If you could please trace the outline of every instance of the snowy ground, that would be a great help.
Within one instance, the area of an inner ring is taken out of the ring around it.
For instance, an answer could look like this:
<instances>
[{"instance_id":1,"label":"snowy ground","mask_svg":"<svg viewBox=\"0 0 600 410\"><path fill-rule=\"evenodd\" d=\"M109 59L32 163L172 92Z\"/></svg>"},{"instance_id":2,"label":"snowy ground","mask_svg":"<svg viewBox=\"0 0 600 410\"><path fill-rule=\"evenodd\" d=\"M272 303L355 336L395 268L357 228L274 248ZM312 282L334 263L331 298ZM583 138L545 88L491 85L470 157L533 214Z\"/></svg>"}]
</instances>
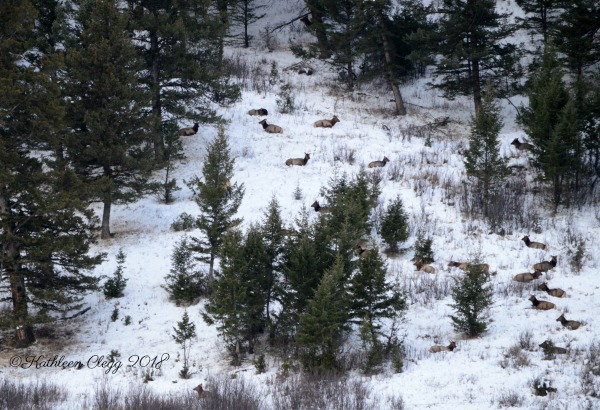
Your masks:
<instances>
[{"instance_id":1,"label":"snowy ground","mask_svg":"<svg viewBox=\"0 0 600 410\"><path fill-rule=\"evenodd\" d=\"M428 220L426 233L432 236L439 282L457 274L446 267L449 260L465 260L477 251L497 274L492 278L496 291L489 334L469 341L454 332L449 317L451 299L411 304L401 329L409 354L403 374L389 372L372 377L356 376L371 384L376 396L402 396L407 409L481 409L497 407L500 397L513 392L523 397L521 408L585 409L586 398L581 393L582 350L587 349L600 335L594 324L600 305L600 295L597 278L600 223L595 209L572 210L554 215L541 211L540 233L518 232L503 237L488 234L485 226L464 219L457 207L458 199L451 196L466 178L460 150L465 148L471 105L469 100L446 101L419 82L401 87L410 112L406 118L393 118L390 92L369 86L353 93L332 90L334 75L318 64L316 75L308 77L282 69L298 61L286 50L287 40L279 39L279 46L269 54L259 46L247 50L227 49L230 56L260 65L268 76L272 60L277 62L282 81L292 83L298 111L288 115L278 114L275 96L280 84L266 86L267 92L244 91L243 100L230 107L217 107L225 121L235 163L234 180L244 184L247 191L239 211L245 225L261 220L269 201L274 195L280 203L284 220L290 225L300 210L320 198L319 191L335 172L353 174L369 162L387 156L391 161L383 170L381 203L383 207L399 193L410 216L413 233ZM30 381L47 380L67 386L75 402L80 395L89 395L101 381L123 388L141 383L145 367L126 367L136 356L167 358L149 386L160 393L187 391L205 380L208 374L233 373L240 369L230 367L215 328L207 326L201 319L202 303L187 309L198 330L192 349L193 379L178 379L180 347L171 339L172 329L185 310L170 303L162 286L169 270L172 248L185 233L171 231L170 225L182 211L195 215L199 212L184 181L201 174L206 145L216 134L216 128L203 126L198 134L183 141L187 159L176 167L174 174L181 188L174 203L166 206L151 196L131 205L113 207L111 228L116 237L99 243L98 249L107 252L110 258L96 270L96 275L113 275L119 248L126 254L125 275L129 280L123 299L106 301L101 293L90 295L85 300L92 308L87 314L68 323L61 331L74 333L57 341L42 340L28 350L0 352L0 376ZM558 311L532 311L527 292L521 296L501 294L515 274L530 271L531 264L547 259L556 254L560 263L551 274L550 286L567 290L568 298L556 299L536 291L538 297L558 304ZM16 369L9 366L10 357L41 354L48 358L56 355L89 364L82 369ZM511 141L525 136L514 123L514 109L507 105L503 110L505 124L501 137L503 155L511 157L511 163L527 164L526 157L517 157ZM527 353L531 364L520 368L503 365L507 351L526 332L531 332L534 349ZM388 262L390 280L417 281L423 274L414 272L409 253ZM415 127L445 115L453 119L443 135L433 135L431 147L426 147L424 139L414 133ZM584 239L587 252L580 274L569 268L568 251L572 244L566 233ZM252 108L267 108L269 122L284 127L284 134L265 134L256 118L245 113ZM571 354L546 361L537 345L547 339L571 350ZM531 387L534 378L546 378L559 391L552 397L534 397ZM121 369L92 368L97 356L108 356L113 349L120 352ZM252 369L242 374L259 387L279 371L278 362L269 359L269 372L257 376ZM555 319L561 314L587 324L574 332L564 329ZM431 354L426 350L433 344L446 344L455 339L459 347L452 353ZM550 246L548 253L527 248L520 239L525 234ZM312 128L313 121L330 117L335 114L342 120L332 129ZM285 167L286 158L303 156L305 152L312 155L306 167ZM273 10L280 13L273 21L282 21L294 12L292 5ZM355 164L333 159L354 149ZM115 306L119 308L120 318L114 323L109 318ZM299 202L292 197L297 186L305 195ZM301 30L290 30L285 35L307 37ZM125 327L123 318L131 315L132 323ZM390 181L393 172L399 172L400 178ZM600 408L596 400L590 408ZM524 174L531 180L531 169ZM242 368L253 368L249 361ZM405 246L413 244L414 235Z\"/></svg>"}]
</instances>

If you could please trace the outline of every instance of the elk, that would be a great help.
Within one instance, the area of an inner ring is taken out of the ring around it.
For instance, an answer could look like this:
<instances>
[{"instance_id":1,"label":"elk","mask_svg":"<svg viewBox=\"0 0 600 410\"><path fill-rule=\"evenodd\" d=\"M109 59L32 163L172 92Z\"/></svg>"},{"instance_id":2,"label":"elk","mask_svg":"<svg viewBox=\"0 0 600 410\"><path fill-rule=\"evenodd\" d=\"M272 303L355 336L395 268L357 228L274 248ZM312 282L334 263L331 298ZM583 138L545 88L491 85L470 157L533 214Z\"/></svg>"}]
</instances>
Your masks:
<instances>
[{"instance_id":1,"label":"elk","mask_svg":"<svg viewBox=\"0 0 600 410\"><path fill-rule=\"evenodd\" d=\"M264 130L269 133L283 133L283 129L279 126L267 123L266 119L264 119L258 123L263 126Z\"/></svg>"},{"instance_id":2,"label":"elk","mask_svg":"<svg viewBox=\"0 0 600 410\"><path fill-rule=\"evenodd\" d=\"M355 250L355 252L359 258L363 258L368 257L371 255L372 251L371 249L367 249L363 247L363 246L360 242L356 244L354 248Z\"/></svg>"},{"instance_id":3,"label":"elk","mask_svg":"<svg viewBox=\"0 0 600 410\"><path fill-rule=\"evenodd\" d=\"M326 213L331 212L331 211L330 207L326 207L320 206L319 202L316 199L315 202L310 206L313 207L316 212Z\"/></svg>"},{"instance_id":4,"label":"elk","mask_svg":"<svg viewBox=\"0 0 600 410\"><path fill-rule=\"evenodd\" d=\"M549 270L553 269L557 264L557 256L552 256L551 260L549 261L543 261L539 263L537 263L533 265L533 270L535 271L546 272Z\"/></svg>"},{"instance_id":5,"label":"elk","mask_svg":"<svg viewBox=\"0 0 600 410\"><path fill-rule=\"evenodd\" d=\"M381 167L383 167L390 161L385 155L382 161L373 161L368 164L368 168Z\"/></svg>"},{"instance_id":6,"label":"elk","mask_svg":"<svg viewBox=\"0 0 600 410\"><path fill-rule=\"evenodd\" d=\"M532 302L534 309L541 310L547 310L556 309L556 305L553 303L547 301L539 300L533 295L528 299Z\"/></svg>"},{"instance_id":7,"label":"elk","mask_svg":"<svg viewBox=\"0 0 600 410\"><path fill-rule=\"evenodd\" d=\"M532 144L518 141L518 138L515 138L511 143L511 145L513 145L520 151L532 151L534 147Z\"/></svg>"},{"instance_id":8,"label":"elk","mask_svg":"<svg viewBox=\"0 0 600 410\"><path fill-rule=\"evenodd\" d=\"M286 160L285 165L290 166L296 165L301 166L305 166L310 158L310 154L306 153L304 158L290 158Z\"/></svg>"},{"instance_id":9,"label":"elk","mask_svg":"<svg viewBox=\"0 0 600 410\"><path fill-rule=\"evenodd\" d=\"M544 291L548 293L550 295L555 297L562 298L566 297L566 292L560 288L556 288L552 289L548 287L546 281L538 286L538 290Z\"/></svg>"},{"instance_id":10,"label":"elk","mask_svg":"<svg viewBox=\"0 0 600 410\"><path fill-rule=\"evenodd\" d=\"M575 330L582 326L582 323L578 321L571 320L567 320L564 315L564 313L555 321L560 321L564 328L565 327L571 330Z\"/></svg>"},{"instance_id":11,"label":"elk","mask_svg":"<svg viewBox=\"0 0 600 410\"><path fill-rule=\"evenodd\" d=\"M182 136L188 136L195 135L197 132L199 128L199 124L196 122L195 122L193 127L183 128L182 127L179 131L179 135Z\"/></svg>"},{"instance_id":12,"label":"elk","mask_svg":"<svg viewBox=\"0 0 600 410\"><path fill-rule=\"evenodd\" d=\"M252 109L248 111L248 115L257 116L264 116L268 115L268 113L267 109L261 108L257 109Z\"/></svg>"},{"instance_id":13,"label":"elk","mask_svg":"<svg viewBox=\"0 0 600 410\"><path fill-rule=\"evenodd\" d=\"M201 384L192 389L198 393L199 400L210 396L211 394L211 392L204 390Z\"/></svg>"},{"instance_id":14,"label":"elk","mask_svg":"<svg viewBox=\"0 0 600 410\"><path fill-rule=\"evenodd\" d=\"M556 347L550 340L545 340L542 344L538 345L543 349L546 354L565 354L568 352L567 349L560 347Z\"/></svg>"},{"instance_id":15,"label":"elk","mask_svg":"<svg viewBox=\"0 0 600 410\"><path fill-rule=\"evenodd\" d=\"M436 272L435 268L430 265L426 264L425 265L421 259L417 259L414 263L414 267L415 266L417 271L420 271L432 274L435 274Z\"/></svg>"},{"instance_id":16,"label":"elk","mask_svg":"<svg viewBox=\"0 0 600 410\"><path fill-rule=\"evenodd\" d=\"M312 25L312 21L309 19L308 14L304 15L300 20L306 27L310 27Z\"/></svg>"},{"instance_id":17,"label":"elk","mask_svg":"<svg viewBox=\"0 0 600 410\"><path fill-rule=\"evenodd\" d=\"M548 250L548 246L545 244L538 242L530 241L529 236L525 235L522 239L525 243L527 247L535 249L540 249L546 251Z\"/></svg>"},{"instance_id":18,"label":"elk","mask_svg":"<svg viewBox=\"0 0 600 410\"><path fill-rule=\"evenodd\" d=\"M519 282L527 283L539 278L543 272L539 271L535 271L534 273L522 273L518 274L513 277L513 280Z\"/></svg>"},{"instance_id":19,"label":"elk","mask_svg":"<svg viewBox=\"0 0 600 410\"><path fill-rule=\"evenodd\" d=\"M445 351L449 351L451 352L456 348L456 344L453 340L448 346L444 346L436 345L432 346L429 348L429 352L434 353Z\"/></svg>"},{"instance_id":20,"label":"elk","mask_svg":"<svg viewBox=\"0 0 600 410\"><path fill-rule=\"evenodd\" d=\"M450 267L456 267L464 271L467 271L471 269L480 269L485 275L489 276L490 265L485 263L475 264L463 262L458 262L450 261L448 265Z\"/></svg>"},{"instance_id":21,"label":"elk","mask_svg":"<svg viewBox=\"0 0 600 410\"><path fill-rule=\"evenodd\" d=\"M313 127L315 127L332 128L336 123L340 122L337 116L334 115L332 119L330 120L325 119L314 122Z\"/></svg>"}]
</instances>

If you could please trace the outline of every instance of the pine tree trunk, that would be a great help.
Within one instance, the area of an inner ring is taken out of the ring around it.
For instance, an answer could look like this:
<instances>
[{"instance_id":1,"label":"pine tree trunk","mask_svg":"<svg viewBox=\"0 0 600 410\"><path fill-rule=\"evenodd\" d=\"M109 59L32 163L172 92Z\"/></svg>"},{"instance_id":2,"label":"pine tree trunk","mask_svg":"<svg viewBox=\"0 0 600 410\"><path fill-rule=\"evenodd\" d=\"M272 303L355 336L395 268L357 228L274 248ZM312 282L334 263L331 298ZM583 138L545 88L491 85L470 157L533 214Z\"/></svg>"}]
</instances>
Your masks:
<instances>
[{"instance_id":1,"label":"pine tree trunk","mask_svg":"<svg viewBox=\"0 0 600 410\"><path fill-rule=\"evenodd\" d=\"M110 230L110 223L111 203L111 199L109 194L109 198L105 200L103 204L104 204L102 220L101 239L107 239L111 237Z\"/></svg>"},{"instance_id":2,"label":"pine tree trunk","mask_svg":"<svg viewBox=\"0 0 600 410\"><path fill-rule=\"evenodd\" d=\"M312 18L312 27L315 27L315 33L319 47L319 58L325 59L331 56L331 51L329 47L328 39L326 30L323 24L323 20L322 15L318 7L318 1L312 0L307 0L307 5L310 10Z\"/></svg>"},{"instance_id":3,"label":"pine tree trunk","mask_svg":"<svg viewBox=\"0 0 600 410\"><path fill-rule=\"evenodd\" d=\"M471 78L473 90L473 97L474 101L475 113L476 117L479 116L481 109L482 101L481 86L481 82L479 66L479 60L475 59L471 61L472 65L472 78Z\"/></svg>"},{"instance_id":4,"label":"pine tree trunk","mask_svg":"<svg viewBox=\"0 0 600 410\"><path fill-rule=\"evenodd\" d=\"M165 147L161 129L162 121L162 109L160 91L161 93L160 76L160 50L158 36L157 32L151 32L150 35L151 42L150 49L150 53L152 61L151 76L152 110L153 123L152 126L153 140L155 159L157 163L163 162L165 155Z\"/></svg>"},{"instance_id":5,"label":"pine tree trunk","mask_svg":"<svg viewBox=\"0 0 600 410\"><path fill-rule=\"evenodd\" d=\"M392 67L391 49L386 35L385 35L383 23L383 17L380 15L378 19L381 32L381 37L383 45L384 55L384 64L387 78L393 92L396 107L396 111L397 115L405 116L407 112L403 101L402 96L398 87L394 80L394 77Z\"/></svg>"}]
</instances>

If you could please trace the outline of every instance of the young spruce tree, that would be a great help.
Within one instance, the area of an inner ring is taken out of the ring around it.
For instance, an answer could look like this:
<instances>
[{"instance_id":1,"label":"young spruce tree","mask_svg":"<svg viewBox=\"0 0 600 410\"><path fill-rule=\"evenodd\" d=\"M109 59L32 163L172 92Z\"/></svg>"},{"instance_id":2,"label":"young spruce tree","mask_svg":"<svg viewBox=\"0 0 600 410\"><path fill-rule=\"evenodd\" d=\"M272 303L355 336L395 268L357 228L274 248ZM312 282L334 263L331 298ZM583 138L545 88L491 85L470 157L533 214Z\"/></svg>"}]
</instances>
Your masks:
<instances>
[{"instance_id":1,"label":"young spruce tree","mask_svg":"<svg viewBox=\"0 0 600 410\"><path fill-rule=\"evenodd\" d=\"M407 216L404 210L402 199L398 195L388 207L383 217L381 224L381 236L388 245L390 254L398 252L398 243L406 241L409 237Z\"/></svg>"},{"instance_id":2,"label":"young spruce tree","mask_svg":"<svg viewBox=\"0 0 600 410\"><path fill-rule=\"evenodd\" d=\"M189 238L185 237L176 244L171 256L171 266L170 273L165 277L166 285L166 289L170 295L170 299L174 301L178 304L183 303L191 304L205 293L205 278L203 273L198 267L189 244Z\"/></svg>"}]
</instances>

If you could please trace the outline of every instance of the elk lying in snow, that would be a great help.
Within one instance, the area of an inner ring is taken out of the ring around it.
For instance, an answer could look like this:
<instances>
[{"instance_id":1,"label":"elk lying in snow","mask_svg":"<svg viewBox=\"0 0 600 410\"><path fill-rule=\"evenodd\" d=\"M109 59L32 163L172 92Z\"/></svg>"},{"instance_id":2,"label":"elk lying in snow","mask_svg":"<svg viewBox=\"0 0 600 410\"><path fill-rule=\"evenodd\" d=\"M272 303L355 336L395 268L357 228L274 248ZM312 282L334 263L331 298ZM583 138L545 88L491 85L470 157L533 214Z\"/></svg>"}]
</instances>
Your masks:
<instances>
[{"instance_id":1,"label":"elk lying in snow","mask_svg":"<svg viewBox=\"0 0 600 410\"><path fill-rule=\"evenodd\" d=\"M199 400L210 396L211 394L211 392L204 390L201 384L192 389L198 393Z\"/></svg>"},{"instance_id":2,"label":"elk lying in snow","mask_svg":"<svg viewBox=\"0 0 600 410\"><path fill-rule=\"evenodd\" d=\"M384 167L386 164L386 163L390 161L385 155L382 161L373 161L368 164L368 168L380 167Z\"/></svg>"},{"instance_id":3,"label":"elk lying in snow","mask_svg":"<svg viewBox=\"0 0 600 410\"><path fill-rule=\"evenodd\" d=\"M248 115L257 116L264 116L268 115L268 111L267 110L263 108L258 108L260 109L252 109L248 111Z\"/></svg>"},{"instance_id":4,"label":"elk lying in snow","mask_svg":"<svg viewBox=\"0 0 600 410\"><path fill-rule=\"evenodd\" d=\"M543 349L546 354L565 354L568 352L567 349L560 347L556 347L550 340L545 340L542 344L538 345Z\"/></svg>"},{"instance_id":5,"label":"elk lying in snow","mask_svg":"<svg viewBox=\"0 0 600 410\"><path fill-rule=\"evenodd\" d=\"M464 271L467 271L471 269L479 269L485 274L489 276L490 265L485 263L475 264L463 262L458 262L450 261L448 265L450 267L456 267Z\"/></svg>"},{"instance_id":6,"label":"elk lying in snow","mask_svg":"<svg viewBox=\"0 0 600 410\"><path fill-rule=\"evenodd\" d=\"M371 255L372 251L373 250L364 248L361 243L357 243L354 248L355 249L355 253L361 258L369 257Z\"/></svg>"},{"instance_id":7,"label":"elk lying in snow","mask_svg":"<svg viewBox=\"0 0 600 410\"><path fill-rule=\"evenodd\" d=\"M538 242L536 242L530 241L529 237L527 235L522 238L522 239L525 243L527 247L535 249L540 249L545 251L548 250L548 246L545 244Z\"/></svg>"},{"instance_id":8,"label":"elk lying in snow","mask_svg":"<svg viewBox=\"0 0 600 410\"><path fill-rule=\"evenodd\" d=\"M291 158L287 160L286 159L285 165L289 166L296 165L301 166L305 166L310 158L310 154L305 153L305 157L303 158Z\"/></svg>"},{"instance_id":9,"label":"elk lying in snow","mask_svg":"<svg viewBox=\"0 0 600 410\"><path fill-rule=\"evenodd\" d=\"M434 353L445 351L452 351L456 348L456 344L453 340L448 346L444 346L436 345L432 346L429 348L429 352Z\"/></svg>"},{"instance_id":10,"label":"elk lying in snow","mask_svg":"<svg viewBox=\"0 0 600 410\"><path fill-rule=\"evenodd\" d=\"M417 259L414 263L415 266L417 271L420 271L432 274L435 274L436 272L435 268L430 265L426 264L425 265L421 259Z\"/></svg>"},{"instance_id":11,"label":"elk lying in snow","mask_svg":"<svg viewBox=\"0 0 600 410\"><path fill-rule=\"evenodd\" d=\"M550 261L543 261L539 263L534 264L533 266L533 270L535 271L546 272L549 270L553 269L557 264L557 257L553 255Z\"/></svg>"},{"instance_id":12,"label":"elk lying in snow","mask_svg":"<svg viewBox=\"0 0 600 410\"><path fill-rule=\"evenodd\" d=\"M269 133L283 133L283 129L279 126L267 123L266 119L264 119L258 123L263 126L264 130Z\"/></svg>"},{"instance_id":13,"label":"elk lying in snow","mask_svg":"<svg viewBox=\"0 0 600 410\"><path fill-rule=\"evenodd\" d=\"M520 151L530 151L534 148L533 145L528 143L522 142L519 141L518 138L515 138L511 143L511 145L513 145Z\"/></svg>"},{"instance_id":14,"label":"elk lying in snow","mask_svg":"<svg viewBox=\"0 0 600 410\"><path fill-rule=\"evenodd\" d=\"M183 128L179 130L179 135L182 136L188 136L195 135L197 132L199 128L199 124L196 122L193 127Z\"/></svg>"},{"instance_id":15,"label":"elk lying in snow","mask_svg":"<svg viewBox=\"0 0 600 410\"><path fill-rule=\"evenodd\" d=\"M534 273L522 273L518 274L513 277L513 280L519 282L527 283L539 278L543 272L539 271L535 271Z\"/></svg>"},{"instance_id":16,"label":"elk lying in snow","mask_svg":"<svg viewBox=\"0 0 600 410\"><path fill-rule=\"evenodd\" d=\"M555 321L560 321L563 326L571 330L575 330L579 328L582 324L581 322L572 320L567 320L564 315L564 313Z\"/></svg>"},{"instance_id":17,"label":"elk lying in snow","mask_svg":"<svg viewBox=\"0 0 600 410\"><path fill-rule=\"evenodd\" d=\"M319 202L317 200L310 206L313 207L316 212L326 213L331 211L329 207L326 207L320 206Z\"/></svg>"},{"instance_id":18,"label":"elk lying in snow","mask_svg":"<svg viewBox=\"0 0 600 410\"><path fill-rule=\"evenodd\" d=\"M534 309L541 310L545 310L556 309L556 305L553 303L547 301L539 300L533 295L528 299L532 302Z\"/></svg>"},{"instance_id":19,"label":"elk lying in snow","mask_svg":"<svg viewBox=\"0 0 600 410\"><path fill-rule=\"evenodd\" d=\"M544 291L548 293L550 295L555 297L562 298L566 297L566 292L563 290L559 288L553 288L555 289L548 288L546 281L538 286L538 290Z\"/></svg>"},{"instance_id":20,"label":"elk lying in snow","mask_svg":"<svg viewBox=\"0 0 600 410\"><path fill-rule=\"evenodd\" d=\"M340 122L337 116L334 115L332 119L330 120L325 119L314 122L313 127L315 127L332 128L336 123Z\"/></svg>"}]
</instances>

